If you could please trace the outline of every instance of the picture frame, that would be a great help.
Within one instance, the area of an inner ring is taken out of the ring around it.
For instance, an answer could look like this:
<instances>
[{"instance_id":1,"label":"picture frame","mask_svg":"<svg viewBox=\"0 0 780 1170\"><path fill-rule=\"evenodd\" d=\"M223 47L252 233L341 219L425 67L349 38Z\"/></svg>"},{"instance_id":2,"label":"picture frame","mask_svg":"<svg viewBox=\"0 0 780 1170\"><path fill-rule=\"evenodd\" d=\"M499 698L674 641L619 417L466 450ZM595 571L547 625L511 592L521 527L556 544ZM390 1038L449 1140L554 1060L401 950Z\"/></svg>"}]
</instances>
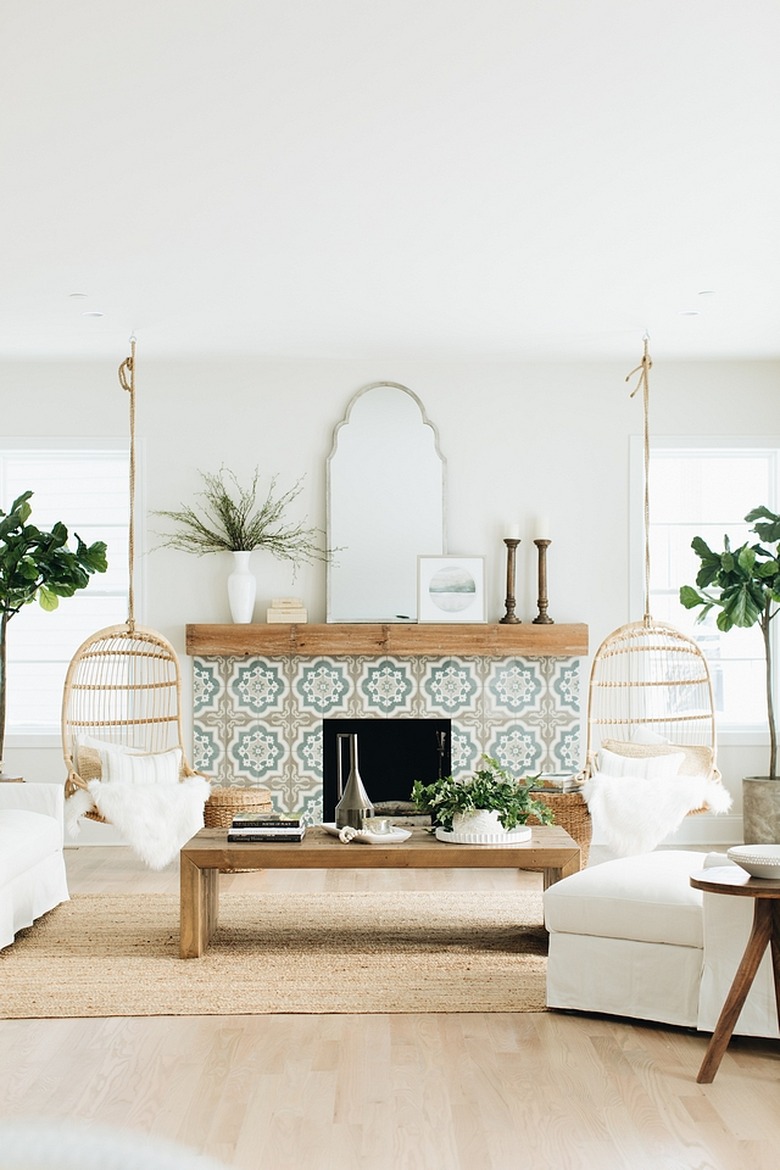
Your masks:
<instances>
[{"instance_id":1,"label":"picture frame","mask_svg":"<svg viewBox=\"0 0 780 1170\"><path fill-rule=\"evenodd\" d=\"M417 619L419 623L486 623L485 558L481 556L418 555L418 610Z\"/></svg>"}]
</instances>

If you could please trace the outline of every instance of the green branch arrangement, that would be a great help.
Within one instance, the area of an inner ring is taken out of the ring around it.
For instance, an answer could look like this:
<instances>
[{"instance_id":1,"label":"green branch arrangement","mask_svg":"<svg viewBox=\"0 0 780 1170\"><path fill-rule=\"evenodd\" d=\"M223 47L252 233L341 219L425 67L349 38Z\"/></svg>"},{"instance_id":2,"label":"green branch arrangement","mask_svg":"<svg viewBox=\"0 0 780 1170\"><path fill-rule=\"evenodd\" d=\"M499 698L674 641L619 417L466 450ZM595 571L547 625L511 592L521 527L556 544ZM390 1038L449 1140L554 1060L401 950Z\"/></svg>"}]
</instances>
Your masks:
<instances>
[{"instance_id":1,"label":"green branch arrangement","mask_svg":"<svg viewBox=\"0 0 780 1170\"><path fill-rule=\"evenodd\" d=\"M273 476L265 499L258 501L259 470L255 470L250 486L243 488L234 474L223 467L216 473L200 472L205 487L198 495L202 503L200 507L184 505L177 511L158 511L153 514L170 520L178 530L162 536L163 546L198 555L227 551L250 551L263 548L278 559L291 561L295 565L331 560L331 552L323 545L324 531L301 523L284 523L284 512L302 491L302 478L284 493L277 494L277 476Z\"/></svg>"},{"instance_id":2,"label":"green branch arrangement","mask_svg":"<svg viewBox=\"0 0 780 1170\"><path fill-rule=\"evenodd\" d=\"M428 784L416 780L413 784L411 798L418 811L431 814L433 824L451 831L454 815L485 809L498 812L501 826L508 831L526 823L529 816L535 816L543 825L553 822L553 813L547 804L533 795L533 787L538 777L517 781L494 759L486 755L480 760L483 766L465 779L454 779L451 775Z\"/></svg>"}]
</instances>

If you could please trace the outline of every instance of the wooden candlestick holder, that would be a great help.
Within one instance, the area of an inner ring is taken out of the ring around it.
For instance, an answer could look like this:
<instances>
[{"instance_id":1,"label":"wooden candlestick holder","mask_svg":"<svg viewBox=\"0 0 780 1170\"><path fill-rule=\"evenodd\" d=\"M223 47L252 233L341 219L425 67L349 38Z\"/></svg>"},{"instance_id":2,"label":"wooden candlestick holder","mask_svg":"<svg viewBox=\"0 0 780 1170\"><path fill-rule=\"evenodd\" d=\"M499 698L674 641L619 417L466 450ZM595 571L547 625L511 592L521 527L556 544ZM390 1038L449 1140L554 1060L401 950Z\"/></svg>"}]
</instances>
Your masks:
<instances>
[{"instance_id":1,"label":"wooden candlestick holder","mask_svg":"<svg viewBox=\"0 0 780 1170\"><path fill-rule=\"evenodd\" d=\"M507 547L507 577L505 607L506 611L499 624L520 624L521 620L516 615L515 609L516 605L515 588L516 560L516 550L521 540L514 538L505 538L504 542Z\"/></svg>"},{"instance_id":2,"label":"wooden candlestick holder","mask_svg":"<svg viewBox=\"0 0 780 1170\"><path fill-rule=\"evenodd\" d=\"M538 552L538 615L533 620L533 624L554 624L553 619L548 616L547 578L546 553L551 541L547 539L534 539Z\"/></svg>"}]
</instances>

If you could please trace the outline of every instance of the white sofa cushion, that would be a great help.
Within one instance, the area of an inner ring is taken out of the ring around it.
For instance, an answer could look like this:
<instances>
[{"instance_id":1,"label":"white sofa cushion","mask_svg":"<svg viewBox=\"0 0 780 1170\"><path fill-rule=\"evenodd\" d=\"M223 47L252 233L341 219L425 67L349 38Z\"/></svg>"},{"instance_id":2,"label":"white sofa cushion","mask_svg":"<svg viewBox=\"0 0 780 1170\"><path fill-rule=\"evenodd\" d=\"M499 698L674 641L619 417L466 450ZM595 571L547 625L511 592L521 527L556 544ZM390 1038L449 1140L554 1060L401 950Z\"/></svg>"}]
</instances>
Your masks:
<instances>
[{"instance_id":1,"label":"white sofa cushion","mask_svg":"<svg viewBox=\"0 0 780 1170\"><path fill-rule=\"evenodd\" d=\"M703 867L704 856L699 852L676 850L662 850L643 855L616 859L581 871L552 885L544 894L545 923L549 931L669 944L701 948L703 944L701 893L690 886L689 875Z\"/></svg>"},{"instance_id":2,"label":"white sofa cushion","mask_svg":"<svg viewBox=\"0 0 780 1170\"><path fill-rule=\"evenodd\" d=\"M62 830L60 824L52 817L21 809L5 809L0 812L0 887L4 886L48 856L62 850Z\"/></svg>"}]
</instances>

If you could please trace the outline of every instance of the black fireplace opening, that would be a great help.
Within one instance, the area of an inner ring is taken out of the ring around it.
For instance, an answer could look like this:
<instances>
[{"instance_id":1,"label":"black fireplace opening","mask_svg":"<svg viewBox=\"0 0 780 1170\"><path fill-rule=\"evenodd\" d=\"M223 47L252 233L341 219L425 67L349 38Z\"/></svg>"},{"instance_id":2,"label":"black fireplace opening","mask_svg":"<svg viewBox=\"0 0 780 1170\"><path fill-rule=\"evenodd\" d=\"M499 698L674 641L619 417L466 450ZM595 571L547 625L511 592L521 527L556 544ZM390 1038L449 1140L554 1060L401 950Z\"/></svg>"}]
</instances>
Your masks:
<instances>
[{"instance_id":1,"label":"black fireplace opening","mask_svg":"<svg viewBox=\"0 0 780 1170\"><path fill-rule=\"evenodd\" d=\"M428 783L451 773L451 720L443 718L414 719L410 718L381 719L360 718L356 719L323 719L323 820L329 823L335 821L335 808L338 801L338 750L342 751L342 767L344 783L349 773L348 742L338 740L339 735L358 734L358 769L367 795L379 813L396 816L413 814L415 810L411 802L411 790L415 779Z\"/></svg>"}]
</instances>

